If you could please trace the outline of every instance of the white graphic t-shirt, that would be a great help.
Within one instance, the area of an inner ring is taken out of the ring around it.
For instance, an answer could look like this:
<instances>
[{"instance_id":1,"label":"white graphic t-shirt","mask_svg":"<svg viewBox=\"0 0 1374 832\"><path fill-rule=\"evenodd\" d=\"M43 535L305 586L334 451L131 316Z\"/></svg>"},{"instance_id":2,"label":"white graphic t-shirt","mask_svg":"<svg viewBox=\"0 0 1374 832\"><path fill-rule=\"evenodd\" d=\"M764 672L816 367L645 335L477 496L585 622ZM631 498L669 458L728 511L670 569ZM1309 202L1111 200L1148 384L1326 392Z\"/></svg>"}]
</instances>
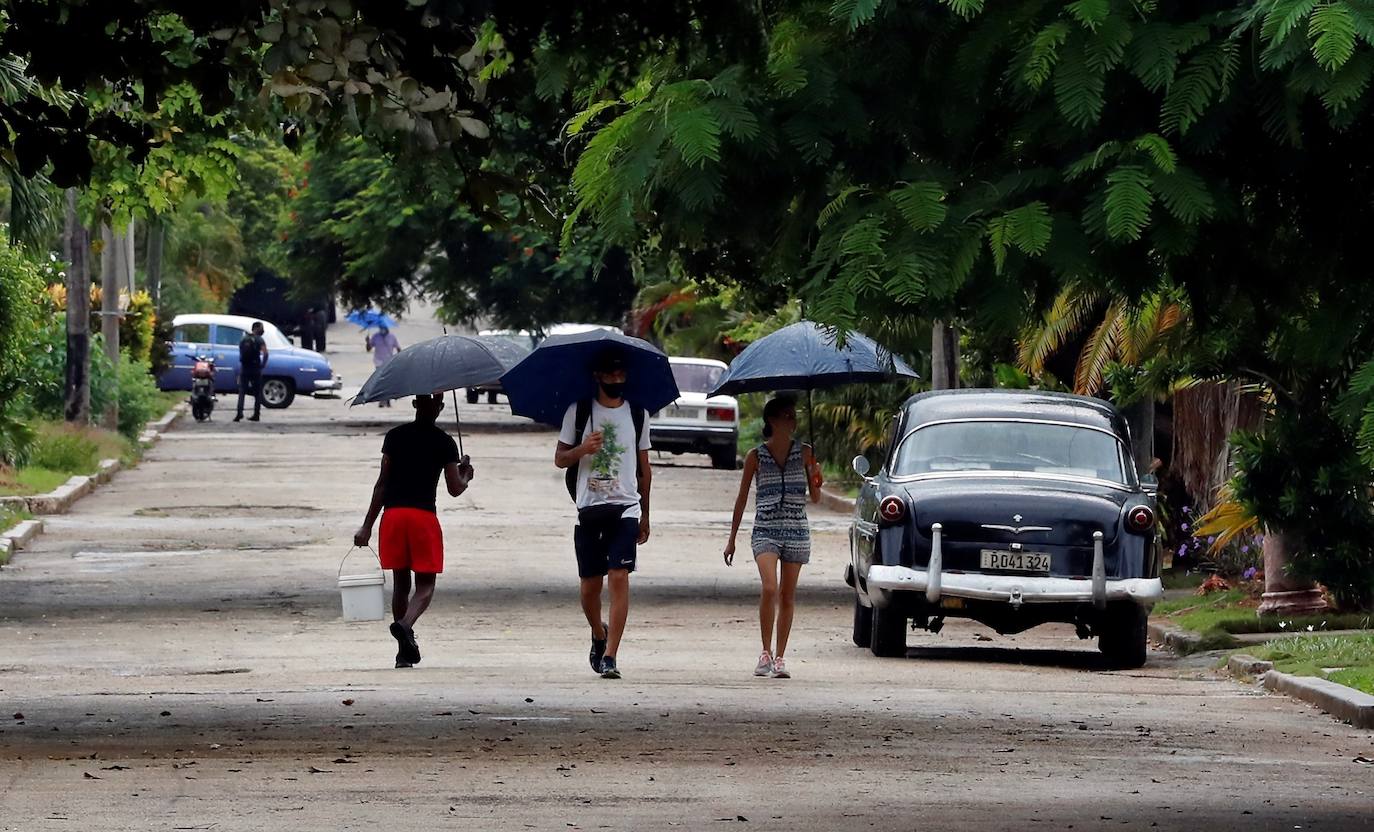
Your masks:
<instances>
[{"instance_id":1,"label":"white graphic t-shirt","mask_svg":"<svg viewBox=\"0 0 1374 832\"><path fill-rule=\"evenodd\" d=\"M579 510L597 505L609 504L629 506L622 517L636 519L641 517L637 484L635 428L630 406L627 402L616 408L608 408L593 400L591 414L582 436L576 436L576 404L570 406L565 414L559 441L572 446L580 444L585 436L599 430L603 436L603 445L598 453L583 457L579 462L576 491L576 505ZM638 444L638 450L650 450L650 438L646 413L643 435Z\"/></svg>"}]
</instances>

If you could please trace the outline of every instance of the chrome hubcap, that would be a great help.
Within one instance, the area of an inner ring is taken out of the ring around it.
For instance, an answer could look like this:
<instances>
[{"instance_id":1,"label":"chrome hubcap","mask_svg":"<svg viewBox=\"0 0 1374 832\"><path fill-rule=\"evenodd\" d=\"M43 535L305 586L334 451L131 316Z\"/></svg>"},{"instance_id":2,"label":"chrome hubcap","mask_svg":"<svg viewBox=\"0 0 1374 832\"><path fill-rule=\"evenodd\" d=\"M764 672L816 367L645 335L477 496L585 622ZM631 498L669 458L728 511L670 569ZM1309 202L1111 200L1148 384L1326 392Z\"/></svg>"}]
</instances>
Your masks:
<instances>
[{"instance_id":1,"label":"chrome hubcap","mask_svg":"<svg viewBox=\"0 0 1374 832\"><path fill-rule=\"evenodd\" d=\"M262 393L264 402L275 405L284 402L287 396L287 388L285 383L279 380L269 380L264 383Z\"/></svg>"}]
</instances>

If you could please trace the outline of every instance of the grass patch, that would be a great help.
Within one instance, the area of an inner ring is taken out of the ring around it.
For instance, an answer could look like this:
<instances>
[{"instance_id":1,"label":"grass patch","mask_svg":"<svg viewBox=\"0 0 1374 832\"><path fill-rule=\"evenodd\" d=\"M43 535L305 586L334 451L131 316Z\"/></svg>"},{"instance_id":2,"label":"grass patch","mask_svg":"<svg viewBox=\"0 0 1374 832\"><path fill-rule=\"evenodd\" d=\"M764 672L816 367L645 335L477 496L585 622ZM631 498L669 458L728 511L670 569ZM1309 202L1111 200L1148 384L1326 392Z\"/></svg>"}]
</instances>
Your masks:
<instances>
[{"instance_id":1,"label":"grass patch","mask_svg":"<svg viewBox=\"0 0 1374 832\"><path fill-rule=\"evenodd\" d=\"M90 476L98 471L100 461L107 458L116 458L127 465L137 462L139 455L139 446L117 433L93 427L78 427L63 423L44 422L36 424L36 438L29 465L18 469L0 470L0 495L32 495L46 493L63 484L72 476Z\"/></svg>"},{"instance_id":2,"label":"grass patch","mask_svg":"<svg viewBox=\"0 0 1374 832\"><path fill-rule=\"evenodd\" d=\"M23 520L31 519L31 515L27 511L6 506L0 506L0 533L4 532ZM9 561L10 553L6 552L0 552L0 566L4 565Z\"/></svg>"},{"instance_id":3,"label":"grass patch","mask_svg":"<svg viewBox=\"0 0 1374 832\"><path fill-rule=\"evenodd\" d=\"M1374 625L1374 616L1369 613L1336 613L1299 617L1258 616L1257 611L1258 601L1246 589L1233 589L1204 596L1195 595L1164 600L1155 606L1152 614L1173 626L1200 634L1202 638L1201 650L1224 649L1235 645L1234 635L1261 633L1275 634L1368 628Z\"/></svg>"},{"instance_id":4,"label":"grass patch","mask_svg":"<svg viewBox=\"0 0 1374 832\"><path fill-rule=\"evenodd\" d=\"M1374 633L1322 636L1290 636L1274 640L1250 652L1258 658L1273 662L1277 670L1297 675L1321 677L1374 695Z\"/></svg>"},{"instance_id":5,"label":"grass patch","mask_svg":"<svg viewBox=\"0 0 1374 832\"><path fill-rule=\"evenodd\" d=\"M1177 589L1196 589L1209 577L1204 573L1196 571L1180 571L1171 569L1162 573L1161 577L1163 586L1166 590Z\"/></svg>"}]
</instances>

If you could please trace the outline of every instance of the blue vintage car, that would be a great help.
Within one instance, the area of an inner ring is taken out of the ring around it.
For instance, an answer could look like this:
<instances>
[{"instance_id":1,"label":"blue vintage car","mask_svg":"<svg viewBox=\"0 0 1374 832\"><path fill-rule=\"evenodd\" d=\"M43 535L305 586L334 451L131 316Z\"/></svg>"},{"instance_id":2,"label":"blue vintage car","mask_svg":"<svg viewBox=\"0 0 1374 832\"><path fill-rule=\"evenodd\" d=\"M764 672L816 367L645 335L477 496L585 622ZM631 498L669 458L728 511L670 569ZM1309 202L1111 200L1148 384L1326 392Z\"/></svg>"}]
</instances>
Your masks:
<instances>
[{"instance_id":1,"label":"blue vintage car","mask_svg":"<svg viewBox=\"0 0 1374 832\"><path fill-rule=\"evenodd\" d=\"M191 368L197 355L211 355L215 358L216 372L215 390L219 393L236 392L240 360L238 344L257 319L241 316L218 314L185 314L173 319L170 365L157 379L159 388L168 391L191 390ZM284 408L290 405L297 394L324 397L336 396L342 385L342 379L334 373L327 359L317 352L295 347L273 323L262 321L269 357L263 371L263 404L270 408Z\"/></svg>"},{"instance_id":2,"label":"blue vintage car","mask_svg":"<svg viewBox=\"0 0 1374 832\"><path fill-rule=\"evenodd\" d=\"M1162 595L1156 532L1155 484L1136 475L1126 421L1113 406L1102 400L1064 394L1025 391L963 390L919 394L903 406L879 470L870 478L868 460L856 457L853 468L865 478L856 506L851 535L852 557L845 579L855 590L854 642L881 656L905 656L907 623L938 633L946 617L972 618L1006 635L1049 622L1073 623L1080 638L1094 637L1110 665L1136 668L1146 661L1147 612Z\"/></svg>"}]
</instances>

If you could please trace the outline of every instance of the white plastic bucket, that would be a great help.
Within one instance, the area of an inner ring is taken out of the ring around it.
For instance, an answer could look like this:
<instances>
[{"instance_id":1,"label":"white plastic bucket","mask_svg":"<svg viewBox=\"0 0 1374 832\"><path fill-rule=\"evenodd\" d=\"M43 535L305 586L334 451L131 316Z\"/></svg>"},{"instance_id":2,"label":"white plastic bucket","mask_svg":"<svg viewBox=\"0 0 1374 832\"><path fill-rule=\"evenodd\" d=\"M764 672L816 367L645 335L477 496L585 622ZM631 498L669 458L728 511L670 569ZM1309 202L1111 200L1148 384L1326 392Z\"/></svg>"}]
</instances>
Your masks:
<instances>
[{"instance_id":1,"label":"white plastic bucket","mask_svg":"<svg viewBox=\"0 0 1374 832\"><path fill-rule=\"evenodd\" d=\"M341 597L342 615L344 621L374 621L383 620L385 616L385 575L380 569L380 563L378 559L378 571L359 574L343 575L344 564L352 550L344 556L340 564L337 582Z\"/></svg>"}]
</instances>

